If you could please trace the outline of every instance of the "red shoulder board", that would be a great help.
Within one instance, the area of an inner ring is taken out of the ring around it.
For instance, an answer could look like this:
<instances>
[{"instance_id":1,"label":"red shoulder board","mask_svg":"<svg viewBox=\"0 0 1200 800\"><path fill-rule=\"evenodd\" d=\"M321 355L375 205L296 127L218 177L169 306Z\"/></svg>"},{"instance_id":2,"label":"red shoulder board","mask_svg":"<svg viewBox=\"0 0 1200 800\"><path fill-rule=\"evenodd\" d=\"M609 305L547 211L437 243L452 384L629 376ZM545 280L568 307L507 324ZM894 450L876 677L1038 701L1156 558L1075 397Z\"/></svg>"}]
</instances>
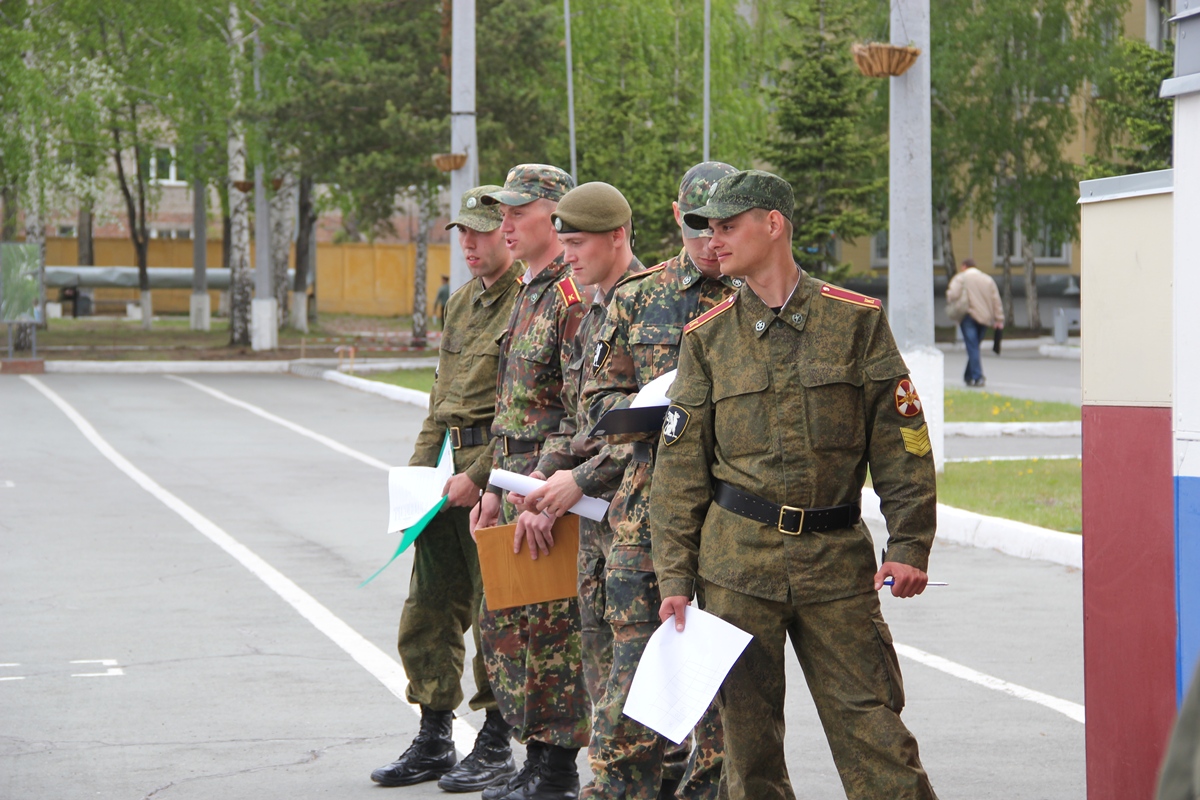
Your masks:
<instances>
[{"instance_id":1,"label":"red shoulder board","mask_svg":"<svg viewBox=\"0 0 1200 800\"><path fill-rule=\"evenodd\" d=\"M688 323L684 328L685 333L690 332L702 326L733 306L737 298L737 294L733 294L722 302Z\"/></svg>"},{"instance_id":2,"label":"red shoulder board","mask_svg":"<svg viewBox=\"0 0 1200 800\"><path fill-rule=\"evenodd\" d=\"M572 277L568 276L557 283L557 287L566 305L569 307L582 302L582 296Z\"/></svg>"},{"instance_id":3,"label":"red shoulder board","mask_svg":"<svg viewBox=\"0 0 1200 800\"><path fill-rule=\"evenodd\" d=\"M875 309L882 309L882 304L881 300L847 290L827 284L822 284L820 291L821 295L825 297L838 300L852 304Z\"/></svg>"},{"instance_id":4,"label":"red shoulder board","mask_svg":"<svg viewBox=\"0 0 1200 800\"><path fill-rule=\"evenodd\" d=\"M666 266L668 262L664 262L653 267L636 272L631 271L626 273L617 283L616 286L620 286L658 272L662 271Z\"/></svg>"}]
</instances>

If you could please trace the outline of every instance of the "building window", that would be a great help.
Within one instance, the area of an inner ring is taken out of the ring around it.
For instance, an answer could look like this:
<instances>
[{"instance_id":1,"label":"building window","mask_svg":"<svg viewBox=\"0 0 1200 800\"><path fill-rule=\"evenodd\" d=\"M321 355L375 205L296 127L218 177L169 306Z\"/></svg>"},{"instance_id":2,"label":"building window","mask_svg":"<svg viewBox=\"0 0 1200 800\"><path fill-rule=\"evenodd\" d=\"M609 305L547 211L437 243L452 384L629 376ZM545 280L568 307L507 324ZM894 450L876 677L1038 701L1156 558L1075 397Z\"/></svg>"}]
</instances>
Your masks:
<instances>
[{"instance_id":1,"label":"building window","mask_svg":"<svg viewBox=\"0 0 1200 800\"><path fill-rule=\"evenodd\" d=\"M1035 264L1070 264L1070 248L1065 236L1059 234L1048 226L1039 226L1037 238L1032 242ZM1018 262L1022 259L1023 235L1019 224L1009 229L997 215L994 227L994 258L996 264L1000 264L1007 256L1014 262Z\"/></svg>"},{"instance_id":2,"label":"building window","mask_svg":"<svg viewBox=\"0 0 1200 800\"><path fill-rule=\"evenodd\" d=\"M162 185L175 186L187 186L186 176L182 166L176 157L176 151L174 146L163 146L154 148L153 157L149 159L148 170L149 179Z\"/></svg>"},{"instance_id":3,"label":"building window","mask_svg":"<svg viewBox=\"0 0 1200 800\"><path fill-rule=\"evenodd\" d=\"M76 226L72 225L57 225L57 236L61 238L72 238L76 237Z\"/></svg>"},{"instance_id":4,"label":"building window","mask_svg":"<svg viewBox=\"0 0 1200 800\"><path fill-rule=\"evenodd\" d=\"M872 238L871 255L871 267L888 267L888 261L889 243L888 230L877 232ZM942 239L935 225L932 235L932 263L936 266L944 266L944 257L942 251Z\"/></svg>"}]
</instances>

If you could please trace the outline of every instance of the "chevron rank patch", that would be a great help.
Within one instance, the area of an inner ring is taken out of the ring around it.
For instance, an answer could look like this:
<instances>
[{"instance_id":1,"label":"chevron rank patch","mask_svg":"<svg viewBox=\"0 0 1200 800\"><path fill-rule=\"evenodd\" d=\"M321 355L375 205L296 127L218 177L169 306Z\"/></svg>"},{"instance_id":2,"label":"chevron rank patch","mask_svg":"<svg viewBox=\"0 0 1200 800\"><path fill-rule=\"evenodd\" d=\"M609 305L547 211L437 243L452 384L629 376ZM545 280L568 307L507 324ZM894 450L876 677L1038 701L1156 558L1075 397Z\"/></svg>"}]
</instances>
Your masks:
<instances>
[{"instance_id":1,"label":"chevron rank patch","mask_svg":"<svg viewBox=\"0 0 1200 800\"><path fill-rule=\"evenodd\" d=\"M911 418L920 413L922 409L922 403L911 381L906 378L899 381L895 390L895 404L898 412L902 417Z\"/></svg>"},{"instance_id":2,"label":"chevron rank patch","mask_svg":"<svg viewBox=\"0 0 1200 800\"><path fill-rule=\"evenodd\" d=\"M611 347L607 341L601 340L596 343L593 355L592 366L594 370L598 370L602 368L606 362L611 352Z\"/></svg>"},{"instance_id":3,"label":"chevron rank patch","mask_svg":"<svg viewBox=\"0 0 1200 800\"><path fill-rule=\"evenodd\" d=\"M903 440L905 449L910 453L918 457L922 457L930 453L931 447L927 424L923 424L917 428L899 428Z\"/></svg>"},{"instance_id":4,"label":"chevron rank patch","mask_svg":"<svg viewBox=\"0 0 1200 800\"><path fill-rule=\"evenodd\" d=\"M670 446L682 436L690 420L690 415L687 410L677 405L671 404L663 417L662 440L666 446Z\"/></svg>"}]
</instances>

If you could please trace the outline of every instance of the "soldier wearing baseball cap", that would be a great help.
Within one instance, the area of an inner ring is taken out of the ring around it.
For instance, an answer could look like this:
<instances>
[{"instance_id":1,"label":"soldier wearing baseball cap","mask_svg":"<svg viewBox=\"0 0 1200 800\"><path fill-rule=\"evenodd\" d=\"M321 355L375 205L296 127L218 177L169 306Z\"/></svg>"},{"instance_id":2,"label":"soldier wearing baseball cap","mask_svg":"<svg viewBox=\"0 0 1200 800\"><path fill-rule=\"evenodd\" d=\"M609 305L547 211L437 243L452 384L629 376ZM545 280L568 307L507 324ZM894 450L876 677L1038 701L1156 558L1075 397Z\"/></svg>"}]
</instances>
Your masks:
<instances>
[{"instance_id":1,"label":"soldier wearing baseball cap","mask_svg":"<svg viewBox=\"0 0 1200 800\"><path fill-rule=\"evenodd\" d=\"M504 185L501 189L482 195L482 202L486 205L522 206L540 198L556 202L576 185L572 177L560 168L543 164L522 164L514 167L508 172Z\"/></svg>"},{"instance_id":2,"label":"soldier wearing baseball cap","mask_svg":"<svg viewBox=\"0 0 1200 800\"><path fill-rule=\"evenodd\" d=\"M458 215L445 226L446 231L458 227L482 233L489 233L499 228L503 220L502 212L493 204L483 203L483 197L494 192L502 191L502 187L494 185L482 185L463 193L460 211Z\"/></svg>"},{"instance_id":3,"label":"soldier wearing baseball cap","mask_svg":"<svg viewBox=\"0 0 1200 800\"><path fill-rule=\"evenodd\" d=\"M685 240L694 239L709 235L707 227L693 228L681 218L688 213L693 212L706 204L714 186L721 178L738 172L735 168L722 162L709 161L695 165L685 173L680 185L678 200L675 204L676 218L680 226Z\"/></svg>"},{"instance_id":4,"label":"soldier wearing baseball cap","mask_svg":"<svg viewBox=\"0 0 1200 800\"><path fill-rule=\"evenodd\" d=\"M897 658L877 593L890 583L893 596L907 598L922 593L937 519L935 471L923 408L878 300L833 286L801 271L792 255L793 192L784 179L753 169L720 179L706 204L684 216L688 226L712 226L711 244L723 274L745 279L740 291L684 327L678 368L656 455L649 513L653 562L662 597L658 618L682 631L692 618L687 604L698 593L707 611L753 635L750 644L727 676L718 697L725 747L723 783L731 799L792 796L784 756L785 643L789 637L803 669L848 800L888 797L937 800L920 760L917 741L900 718L905 696ZM888 544L880 566L861 514L861 495L868 469L887 522Z\"/></svg>"}]
</instances>

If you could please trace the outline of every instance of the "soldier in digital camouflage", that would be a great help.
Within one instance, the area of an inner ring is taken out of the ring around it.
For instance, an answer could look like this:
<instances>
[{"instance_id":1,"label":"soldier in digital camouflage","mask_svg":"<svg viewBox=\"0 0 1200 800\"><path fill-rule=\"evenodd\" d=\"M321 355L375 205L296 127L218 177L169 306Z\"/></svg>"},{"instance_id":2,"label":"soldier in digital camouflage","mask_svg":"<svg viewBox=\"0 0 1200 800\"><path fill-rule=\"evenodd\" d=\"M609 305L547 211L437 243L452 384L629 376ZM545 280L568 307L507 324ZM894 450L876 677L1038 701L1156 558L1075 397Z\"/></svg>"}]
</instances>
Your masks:
<instances>
[{"instance_id":1,"label":"soldier in digital camouflage","mask_svg":"<svg viewBox=\"0 0 1200 800\"><path fill-rule=\"evenodd\" d=\"M688 225L713 228L712 245L724 273L747 281L737 294L686 326L677 377L667 394L678 420L658 449L650 515L654 561L663 597L660 618L684 629L688 600L701 592L703 608L754 636L717 695L725 735L724 792L731 798L793 798L783 750L784 644L789 637L805 674L848 799L867 800L936 797L919 759L917 742L900 719L905 694L890 632L882 617L877 593L891 577L895 597L921 594L936 522L935 472L921 406L878 300L836 288L802 272L791 256L793 193L785 181L766 172L748 171L722 178L706 205L685 216ZM870 532L860 518L860 497L868 467L891 537L881 566L877 566Z\"/></svg>"},{"instance_id":2,"label":"soldier in digital camouflage","mask_svg":"<svg viewBox=\"0 0 1200 800\"><path fill-rule=\"evenodd\" d=\"M419 433L410 466L434 466L449 433L456 472L443 489L448 503L415 541L413 571L399 626L398 649L409 681L405 699L422 707L421 729L411 746L394 762L371 773L372 780L384 786L400 786L435 780L447 791L477 791L516 772L510 749L510 727L497 709L482 656L477 620L482 599L482 584L476 549L469 532L469 510L477 504L491 468L490 429L494 413L498 352L496 341L511 314L524 264L514 261L503 240L500 209L481 205L480 197L501 187L484 185L464 193L460 213L445 227L455 229L472 278L449 297L444 314L445 323L435 384L430 394L428 414ZM487 709L486 721L470 754L459 763L451 733L454 711L464 698L460 683L465 655L463 635L473 628L477 651L473 663L476 692L468 704L472 710Z\"/></svg>"},{"instance_id":3,"label":"soldier in digital camouflage","mask_svg":"<svg viewBox=\"0 0 1200 800\"><path fill-rule=\"evenodd\" d=\"M584 788L583 796L599 798L630 798L650 800L657 797L712 798L717 797L723 752L720 723L714 707L696 728L694 749L687 743L680 747L622 713L636 667L649 639L659 625L658 610L661 601L651 555L649 496L659 429L652 430L609 436L610 443L632 442L633 456L610 506L609 521L615 533L605 575L605 620L614 635L613 664L603 698L595 710L593 722L593 783ZM639 275L627 277L616 288L600 338L603 357L585 388L582 406L589 409L590 423L595 426L609 409L628 405L646 383L675 368L684 326L737 290L732 279L723 277L705 230L687 227L681 215L704 205L715 182L737 170L721 162L705 162L690 169L684 176L674 211L685 241L679 255Z\"/></svg>"},{"instance_id":4,"label":"soldier in digital camouflage","mask_svg":"<svg viewBox=\"0 0 1200 800\"><path fill-rule=\"evenodd\" d=\"M503 188L482 196L483 204L500 206L503 216L502 230L508 250L527 265L511 317L498 342L500 346L492 466L528 475L536 468L546 437L558 430L567 413L562 401L562 385L570 364L571 346L585 309L579 287L571 278L550 217L560 200L575 184L569 175L554 166L524 163L510 170ZM488 676L501 712L527 750L526 762L515 776L484 789L485 800L570 800L577 796L579 783L576 761L578 750L587 744L590 727L590 703L583 678L578 601L574 598L494 611L484 607L479 620ZM515 519L517 509L501 500L498 490L489 487L472 513L471 527L490 526L502 516L505 523Z\"/></svg>"}]
</instances>

